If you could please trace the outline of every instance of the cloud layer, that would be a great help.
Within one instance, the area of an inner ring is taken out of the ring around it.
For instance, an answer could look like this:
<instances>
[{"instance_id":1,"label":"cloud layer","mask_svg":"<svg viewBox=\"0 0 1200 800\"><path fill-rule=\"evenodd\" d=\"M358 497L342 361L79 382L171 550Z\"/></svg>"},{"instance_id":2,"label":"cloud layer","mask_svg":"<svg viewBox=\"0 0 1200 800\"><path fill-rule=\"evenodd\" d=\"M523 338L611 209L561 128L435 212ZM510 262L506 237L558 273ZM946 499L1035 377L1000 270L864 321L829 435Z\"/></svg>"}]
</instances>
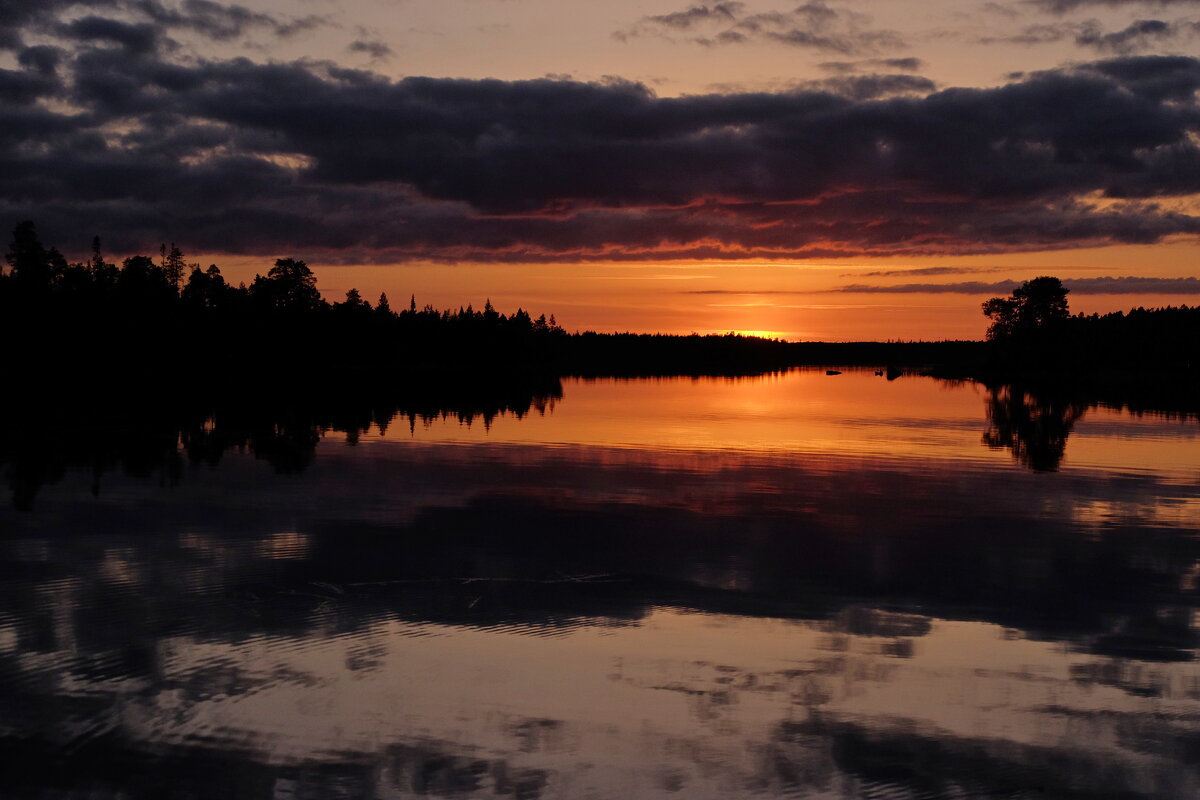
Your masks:
<instances>
[{"instance_id":1,"label":"cloud layer","mask_svg":"<svg viewBox=\"0 0 1200 800\"><path fill-rule=\"evenodd\" d=\"M1126 55L1150 50L1172 44L1181 45L1190 43L1200 36L1200 23L1193 20L1166 21L1153 19L1142 19L1134 21L1124 28L1114 31L1106 31L1096 20L1029 25L1018 33L1002 36L989 36L979 39L982 44L1005 43L1023 45L1042 45L1070 40L1077 47L1101 53Z\"/></svg>"},{"instance_id":2,"label":"cloud layer","mask_svg":"<svg viewBox=\"0 0 1200 800\"><path fill-rule=\"evenodd\" d=\"M869 16L846 9L832 7L819 0L810 0L786 11L748 13L744 2L728 2L694 5L678 12L645 16L632 26L613 33L620 42L644 36L654 36L708 46L737 45L753 42L765 42L844 55L866 54L897 49L906 46L903 37L894 31L873 28Z\"/></svg>"},{"instance_id":3,"label":"cloud layer","mask_svg":"<svg viewBox=\"0 0 1200 800\"><path fill-rule=\"evenodd\" d=\"M1200 280L1194 277L1176 278L1163 278L1126 276L1121 277L1067 278L1062 283L1074 294L1087 295L1165 294L1174 295L1200 295ZM852 284L841 287L833 291L847 293L896 293L900 294L931 293L981 294L998 295L1008 294L1021 285L1019 281L1007 280L992 283L975 281L940 284L915 283L892 285Z\"/></svg>"},{"instance_id":4,"label":"cloud layer","mask_svg":"<svg viewBox=\"0 0 1200 800\"><path fill-rule=\"evenodd\" d=\"M739 93L660 98L640 83L409 78L397 81L330 63L202 59L178 55L169 35L182 24L211 37L225 36L236 7L196 0L172 8L147 0L51 0L32 8L21 0L0 0L0 42L17 56L19 67L0 71L0 214L11 223L32 217L54 241L86 243L97 232L114 237L112 247L146 248L173 238L195 250L236 253L296 252L345 261L781 258L998 252L1111 243L1147 243L1200 234L1200 220L1177 199L1200 194L1200 60L1183 57L1123 57L1028 75L1000 88L935 90L916 75L856 76L786 93ZM294 21L241 21L286 36Z\"/></svg>"},{"instance_id":5,"label":"cloud layer","mask_svg":"<svg viewBox=\"0 0 1200 800\"><path fill-rule=\"evenodd\" d=\"M1173 8L1189 8L1200 7L1200 0L1025 0L1026 3L1040 10L1058 14L1063 14L1082 9L1144 7Z\"/></svg>"}]
</instances>

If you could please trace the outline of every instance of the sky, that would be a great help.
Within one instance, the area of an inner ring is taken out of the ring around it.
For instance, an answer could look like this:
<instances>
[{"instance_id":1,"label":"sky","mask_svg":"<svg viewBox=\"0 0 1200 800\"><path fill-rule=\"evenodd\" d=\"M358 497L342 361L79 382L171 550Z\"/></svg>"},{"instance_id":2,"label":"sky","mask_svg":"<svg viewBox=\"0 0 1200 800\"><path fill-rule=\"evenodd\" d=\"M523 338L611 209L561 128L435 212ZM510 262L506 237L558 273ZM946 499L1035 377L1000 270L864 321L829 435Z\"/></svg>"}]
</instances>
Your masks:
<instances>
[{"instance_id":1,"label":"sky","mask_svg":"<svg viewBox=\"0 0 1200 800\"><path fill-rule=\"evenodd\" d=\"M366 296L452 307L491 300L499 310L554 314L565 328L705 333L735 331L810 340L979 338L987 326L979 303L1040 274L1056 274L1070 287L1073 312L1199 302L1200 280L1200 0L836 0L691 3L667 0L319 0L0 0L0 225L34 219L44 241L81 260L98 234L111 261L174 241L193 262L216 263L235 282L266 271L276 257L300 257L313 266L328 300L354 286Z\"/></svg>"}]
</instances>

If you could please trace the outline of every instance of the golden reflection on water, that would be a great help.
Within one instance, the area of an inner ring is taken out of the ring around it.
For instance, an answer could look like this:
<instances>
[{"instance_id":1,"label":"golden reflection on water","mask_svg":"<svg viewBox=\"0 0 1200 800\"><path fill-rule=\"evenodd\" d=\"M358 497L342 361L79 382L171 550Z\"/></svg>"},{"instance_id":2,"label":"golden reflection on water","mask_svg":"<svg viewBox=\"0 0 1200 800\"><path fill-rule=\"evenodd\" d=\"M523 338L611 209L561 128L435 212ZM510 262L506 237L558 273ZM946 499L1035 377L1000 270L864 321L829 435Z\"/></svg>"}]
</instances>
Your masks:
<instances>
[{"instance_id":1,"label":"golden reflection on water","mask_svg":"<svg viewBox=\"0 0 1200 800\"><path fill-rule=\"evenodd\" d=\"M981 404L979 387L913 379L889 382L865 369L830 377L817 370L794 370L787 373L745 378L673 378L638 380L564 380L562 400L544 414L530 414L521 419L498 417L489 427L447 421L409 430L393 425L381 439L396 441L412 438L438 440L595 445L660 450L724 450L763 453L796 452L916 455L935 451L944 456L977 457Z\"/></svg>"},{"instance_id":2,"label":"golden reflection on water","mask_svg":"<svg viewBox=\"0 0 1200 800\"><path fill-rule=\"evenodd\" d=\"M1009 467L1003 447L986 448L988 390L978 384L906 376L890 382L866 369L847 368L832 377L817 369L797 369L785 373L743 378L679 378L620 380L565 379L562 400L520 417L500 415L488 425L444 419L393 426L362 438L361 442L429 442L577 446L644 450L675 462L684 453L747 453L759 458L804 455L868 458L921 465L926 459L970 461ZM1137 418L1121 410L1095 407L1080 410L1065 426L1061 467L1154 473L1169 481L1200 483L1200 426L1195 419L1168 419L1151 413Z\"/></svg>"}]
</instances>

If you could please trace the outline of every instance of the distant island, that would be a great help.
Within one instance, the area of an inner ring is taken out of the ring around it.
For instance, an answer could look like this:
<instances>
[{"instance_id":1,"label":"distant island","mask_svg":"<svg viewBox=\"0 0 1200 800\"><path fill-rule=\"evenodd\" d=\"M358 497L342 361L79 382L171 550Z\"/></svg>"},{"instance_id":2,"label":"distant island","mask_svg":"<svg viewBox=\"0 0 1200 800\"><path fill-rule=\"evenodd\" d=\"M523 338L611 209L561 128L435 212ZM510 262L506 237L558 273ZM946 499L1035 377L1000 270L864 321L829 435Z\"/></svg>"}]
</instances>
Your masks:
<instances>
[{"instance_id":1,"label":"distant island","mask_svg":"<svg viewBox=\"0 0 1200 800\"><path fill-rule=\"evenodd\" d=\"M519 309L506 315L491 306L439 310L410 298L397 310L385 294L372 303L352 288L341 302L328 303L319 292L314 274L303 260L282 258L248 285L230 285L216 265L189 264L177 246L163 244L157 258L136 254L118 266L105 260L97 237L90 261L73 263L40 241L33 221L16 225L0 279L0 329L7 344L6 370L26 392L88 384L112 392L122 385L155 386L170 392L203 392L231 386L290 391L385 389L430 381L453 385L503 376L704 375L752 374L804 365L890 367L889 375L910 371L996 383L1014 381L1160 389L1195 405L1200 364L1200 308L1172 307L1087 316L1068 313L1067 290L1056 277L1042 276L1026 282L1008 298L991 298L982 307L991 323L986 341L874 342L792 342L741 335L676 335L564 331L554 317Z\"/></svg>"}]
</instances>

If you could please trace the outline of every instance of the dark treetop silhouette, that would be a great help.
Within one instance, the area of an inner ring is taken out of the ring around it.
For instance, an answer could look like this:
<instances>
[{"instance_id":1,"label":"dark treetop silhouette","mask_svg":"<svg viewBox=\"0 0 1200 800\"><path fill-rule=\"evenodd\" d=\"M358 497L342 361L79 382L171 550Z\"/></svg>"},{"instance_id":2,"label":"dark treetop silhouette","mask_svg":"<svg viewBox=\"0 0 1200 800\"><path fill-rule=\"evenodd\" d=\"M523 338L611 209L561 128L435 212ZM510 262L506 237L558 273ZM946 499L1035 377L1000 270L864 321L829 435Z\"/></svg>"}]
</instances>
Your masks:
<instances>
[{"instance_id":1,"label":"dark treetop silhouette","mask_svg":"<svg viewBox=\"0 0 1200 800\"><path fill-rule=\"evenodd\" d=\"M416 307L415 299L397 314L383 295L374 306L352 288L343 302L327 303L320 295L313 272L302 259L282 258L249 285L230 286L217 266L186 265L180 248L162 246L159 261L141 255L127 258L120 268L106 261L97 237L88 263L69 263L56 249L43 247L30 221L16 227L7 258L10 269L0 277L0 321L7 339L24 343L10 354L9 370L51 383L102 377L108 385L145 378L178 381L195 390L227 379L242 384L252 376L286 376L298 383L311 382L315 370L356 372L356 380L375 381L400 370L523 365L537 371L550 353L550 343L565 332L543 315L535 320L522 308L506 317L487 304L481 312L469 307L456 312Z\"/></svg>"},{"instance_id":2,"label":"dark treetop silhouette","mask_svg":"<svg viewBox=\"0 0 1200 800\"><path fill-rule=\"evenodd\" d=\"M984 313L992 321L987 332L987 338L992 340L1003 339L1036 333L1058 325L1069 317L1067 297L1068 291L1057 277L1043 276L1026 282L1012 293L1011 298L992 298L982 304Z\"/></svg>"}]
</instances>

